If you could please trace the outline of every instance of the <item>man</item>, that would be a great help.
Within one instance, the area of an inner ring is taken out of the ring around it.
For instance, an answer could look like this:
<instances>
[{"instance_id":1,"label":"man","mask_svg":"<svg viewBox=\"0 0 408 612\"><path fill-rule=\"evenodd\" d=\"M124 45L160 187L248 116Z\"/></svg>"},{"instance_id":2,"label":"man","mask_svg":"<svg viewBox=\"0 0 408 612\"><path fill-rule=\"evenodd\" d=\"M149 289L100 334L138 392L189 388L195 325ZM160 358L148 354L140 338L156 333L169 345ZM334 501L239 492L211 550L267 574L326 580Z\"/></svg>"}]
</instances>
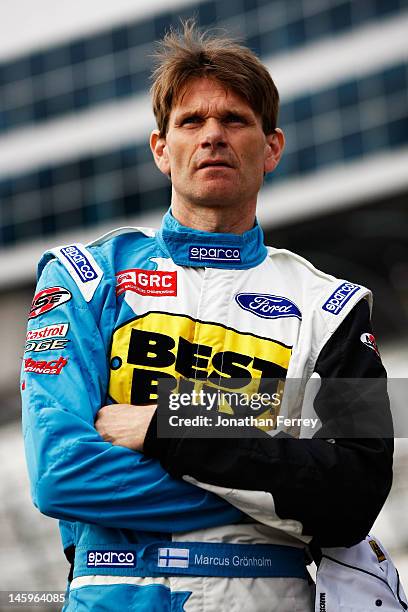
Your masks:
<instances>
[{"instance_id":1,"label":"man","mask_svg":"<svg viewBox=\"0 0 408 612\"><path fill-rule=\"evenodd\" d=\"M371 340L367 289L324 274L293 253L264 247L262 232L255 218L257 196L265 174L277 166L285 143L282 131L276 127L278 94L268 71L250 51L230 41L200 35L192 24L185 25L183 34L170 33L163 41L153 87L153 104L158 126L150 138L156 164L172 181L172 203L159 231L127 228L110 233L87 248L77 244L53 249L40 262L39 282L31 311L23 376L24 434L34 502L43 513L60 519L64 551L73 565L67 610L193 610L312 610L312 599L305 569L304 547L313 540L323 546L349 546L364 538L382 505L391 485L392 445L377 436L383 421L372 424L373 438L342 440L333 415L337 410L358 420L371 402L342 404L324 383L314 398L312 411L321 423L320 434L333 439L296 440L297 427L237 440L164 440L157 436L155 406L159 379L190 390L196 385L241 378L261 386L272 379L296 379L295 393L284 393L281 414L303 415L309 377L379 378L379 392L383 394L384 368Z\"/></svg>"}]
</instances>

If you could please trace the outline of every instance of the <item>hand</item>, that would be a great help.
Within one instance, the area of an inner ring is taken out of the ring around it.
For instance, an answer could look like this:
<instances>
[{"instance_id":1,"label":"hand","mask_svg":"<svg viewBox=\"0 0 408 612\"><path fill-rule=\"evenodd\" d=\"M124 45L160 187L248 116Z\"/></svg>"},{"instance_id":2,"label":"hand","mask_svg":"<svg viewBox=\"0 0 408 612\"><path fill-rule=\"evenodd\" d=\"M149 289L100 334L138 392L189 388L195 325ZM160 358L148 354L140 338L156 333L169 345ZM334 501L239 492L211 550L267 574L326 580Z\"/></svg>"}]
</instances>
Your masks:
<instances>
[{"instance_id":1,"label":"hand","mask_svg":"<svg viewBox=\"0 0 408 612\"><path fill-rule=\"evenodd\" d=\"M156 404L150 405L112 404L103 407L98 411L95 422L95 428L105 441L110 442L114 445L122 446L137 451L142 451L146 433L157 406Z\"/></svg>"}]
</instances>

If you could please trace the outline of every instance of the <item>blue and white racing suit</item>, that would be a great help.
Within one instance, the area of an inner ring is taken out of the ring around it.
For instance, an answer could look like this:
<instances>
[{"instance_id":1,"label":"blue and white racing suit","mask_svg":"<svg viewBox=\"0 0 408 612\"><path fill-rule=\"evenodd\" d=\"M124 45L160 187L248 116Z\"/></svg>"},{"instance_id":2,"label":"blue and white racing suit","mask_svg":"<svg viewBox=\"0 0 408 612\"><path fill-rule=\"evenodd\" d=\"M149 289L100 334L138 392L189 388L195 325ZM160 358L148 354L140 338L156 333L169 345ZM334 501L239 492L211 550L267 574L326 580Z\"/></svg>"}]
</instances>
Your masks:
<instances>
[{"instance_id":1,"label":"blue and white racing suit","mask_svg":"<svg viewBox=\"0 0 408 612\"><path fill-rule=\"evenodd\" d=\"M86 248L75 243L46 252L40 263L38 285L30 313L22 378L24 440L34 502L41 512L59 519L64 550L74 564L66 610L277 610L281 612L313 609L305 568L304 547L319 534L319 519L315 524L311 518L321 500L307 500L308 491L332 493L327 483L336 477L336 498L328 500L338 532L345 541L329 543L330 525L322 525L322 545L348 545L364 537L384 501L390 485L391 451L386 443L374 448L372 444L329 444L322 439L290 457L291 448L281 449L275 473L280 485L273 491L274 471L265 484L268 456L264 456L263 480L251 479L250 441L235 441L228 453L239 457L234 476L201 478L196 456L190 468L170 465L168 449L160 455L150 437L151 457L104 441L93 427L97 411L107 403L155 403L158 379L193 381L242 377L262 385L262 379L291 377L301 381L298 393L282 405L282 414L301 416L306 384L312 375L326 376L331 362L327 352L334 335L354 333L349 321L358 312L367 335L369 290L317 271L307 262L289 252L265 247L259 225L242 235L206 233L181 226L168 211L160 230L124 228L111 233ZM353 494L355 507L364 503L367 517L342 530L337 521L351 522L348 515L339 518ZM357 349L366 352L375 376L382 376L381 362L370 346L360 342ZM368 488L360 482L368 463L376 483ZM279 432L286 438L300 436L296 425ZM205 441L201 440L201 462L206 465ZM324 425L327 416L316 407L316 413ZM223 472L223 458L219 456L216 471ZM343 470L350 476L350 483L342 481ZM359 479L360 491L355 491L355 479ZM295 473L302 462L301 476Z\"/></svg>"}]
</instances>

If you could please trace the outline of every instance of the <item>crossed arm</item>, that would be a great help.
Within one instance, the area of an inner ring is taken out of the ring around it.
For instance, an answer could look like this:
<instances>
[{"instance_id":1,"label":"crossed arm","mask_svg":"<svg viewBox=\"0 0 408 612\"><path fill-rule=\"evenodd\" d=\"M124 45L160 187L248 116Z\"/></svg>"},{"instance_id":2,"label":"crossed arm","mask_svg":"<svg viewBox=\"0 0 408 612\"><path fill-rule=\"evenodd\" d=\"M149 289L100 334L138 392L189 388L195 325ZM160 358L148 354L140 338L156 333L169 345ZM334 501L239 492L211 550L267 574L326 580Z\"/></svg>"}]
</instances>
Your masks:
<instances>
[{"instance_id":1,"label":"crossed arm","mask_svg":"<svg viewBox=\"0 0 408 612\"><path fill-rule=\"evenodd\" d=\"M323 439L299 440L286 436L233 439L192 439L187 437L176 439L158 438L157 433L157 415L155 406L106 406L99 411L95 426L104 439L159 459L164 469L176 478L191 477L215 487L253 491L263 491L271 494L276 512L281 519L296 520L303 525L303 533L314 535L320 546L350 546L363 539L370 529L391 488L393 441L390 435L392 427L386 388L385 372L380 359L374 350L361 342L361 334L371 332L367 303L363 302L356 306L321 352L315 370L323 382L313 404L323 425L320 435ZM363 438L332 438L337 416L345 411L352 418L371 419L374 435ZM350 405L343 407L341 398L334 396L331 381L340 378L368 379L367 396L350 399Z\"/></svg>"}]
</instances>

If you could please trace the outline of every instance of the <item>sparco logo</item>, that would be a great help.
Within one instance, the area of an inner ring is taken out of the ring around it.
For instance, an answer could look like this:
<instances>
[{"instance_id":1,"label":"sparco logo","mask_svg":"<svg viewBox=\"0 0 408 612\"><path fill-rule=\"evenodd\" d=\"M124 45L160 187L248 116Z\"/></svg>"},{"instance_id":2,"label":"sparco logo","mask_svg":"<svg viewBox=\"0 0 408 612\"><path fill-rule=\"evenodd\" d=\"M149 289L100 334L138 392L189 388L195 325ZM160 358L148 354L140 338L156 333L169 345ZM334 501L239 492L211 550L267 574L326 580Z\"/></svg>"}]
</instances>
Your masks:
<instances>
[{"instance_id":1,"label":"sparco logo","mask_svg":"<svg viewBox=\"0 0 408 612\"><path fill-rule=\"evenodd\" d=\"M349 282L345 282L335 290L325 303L322 308L327 311L335 315L339 314L353 294L355 294L360 288L360 286Z\"/></svg>"},{"instance_id":2,"label":"sparco logo","mask_svg":"<svg viewBox=\"0 0 408 612\"><path fill-rule=\"evenodd\" d=\"M136 556L133 551L125 550L112 551L102 550L92 550L87 552L87 567L136 567Z\"/></svg>"},{"instance_id":3,"label":"sparco logo","mask_svg":"<svg viewBox=\"0 0 408 612\"><path fill-rule=\"evenodd\" d=\"M235 296L236 301L240 307L262 318L283 318L294 317L301 319L301 313L299 309L292 301L287 298L273 295L252 293L240 293Z\"/></svg>"},{"instance_id":4,"label":"sparco logo","mask_svg":"<svg viewBox=\"0 0 408 612\"><path fill-rule=\"evenodd\" d=\"M81 250L76 246L72 245L62 248L61 251L62 255L67 259L76 271L81 279L84 283L97 279L98 275L87 258Z\"/></svg>"},{"instance_id":5,"label":"sparco logo","mask_svg":"<svg viewBox=\"0 0 408 612\"><path fill-rule=\"evenodd\" d=\"M241 262L241 252L239 248L233 248L217 246L218 247L212 247L198 246L189 246L189 258L191 261L212 262L232 262L234 263Z\"/></svg>"},{"instance_id":6,"label":"sparco logo","mask_svg":"<svg viewBox=\"0 0 408 612\"><path fill-rule=\"evenodd\" d=\"M319 606L319 612L326 612L326 593L320 593Z\"/></svg>"},{"instance_id":7,"label":"sparco logo","mask_svg":"<svg viewBox=\"0 0 408 612\"><path fill-rule=\"evenodd\" d=\"M33 300L28 318L30 319L35 318L57 307L71 299L72 295L68 290L62 287L52 287L45 289L36 294Z\"/></svg>"}]
</instances>

